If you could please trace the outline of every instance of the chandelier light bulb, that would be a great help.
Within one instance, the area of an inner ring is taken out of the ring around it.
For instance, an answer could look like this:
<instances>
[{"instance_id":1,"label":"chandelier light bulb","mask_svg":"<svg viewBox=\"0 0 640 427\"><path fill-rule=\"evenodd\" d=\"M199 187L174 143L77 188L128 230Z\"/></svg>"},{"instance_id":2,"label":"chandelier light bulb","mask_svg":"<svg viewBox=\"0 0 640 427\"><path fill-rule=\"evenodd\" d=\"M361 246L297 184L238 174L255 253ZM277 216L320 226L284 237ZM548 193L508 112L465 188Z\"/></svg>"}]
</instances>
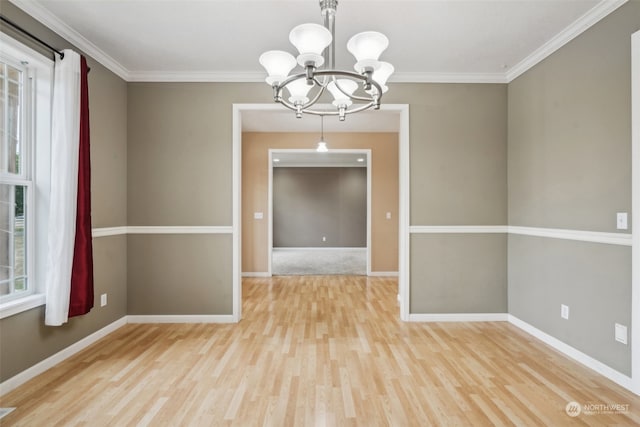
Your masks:
<instances>
[{"instance_id":1,"label":"chandelier light bulb","mask_svg":"<svg viewBox=\"0 0 640 427\"><path fill-rule=\"evenodd\" d=\"M367 69L376 70L379 66L378 59L384 50L388 47L389 41L387 37L381 33L373 31L367 31L356 34L348 41L347 46L348 51L355 57L357 62L354 67L357 72L362 73Z\"/></svg>"},{"instance_id":2,"label":"chandelier light bulb","mask_svg":"<svg viewBox=\"0 0 640 427\"><path fill-rule=\"evenodd\" d=\"M347 79L339 79L335 81L332 81L327 85L327 89L330 91L334 98L333 105L338 107L343 106L349 106L353 103L349 96L354 93L358 86L358 85L355 81Z\"/></svg>"},{"instance_id":3,"label":"chandelier light bulb","mask_svg":"<svg viewBox=\"0 0 640 427\"><path fill-rule=\"evenodd\" d=\"M300 54L297 59L298 63L303 67L310 64L316 67L323 65L324 61L322 54L324 50L332 41L332 36L330 31L326 28L318 24L309 23L299 25L292 29L289 36L289 40L296 48Z\"/></svg>"},{"instance_id":4,"label":"chandelier light bulb","mask_svg":"<svg viewBox=\"0 0 640 427\"><path fill-rule=\"evenodd\" d=\"M291 96L289 97L289 101L295 105L308 103L309 99L307 96L308 93L313 86L312 85L308 85L305 79L299 79L291 82L285 86Z\"/></svg>"},{"instance_id":5,"label":"chandelier light bulb","mask_svg":"<svg viewBox=\"0 0 640 427\"><path fill-rule=\"evenodd\" d=\"M289 73L296 65L296 59L289 53L284 51L272 50L263 53L259 59L260 64L266 69L268 76L265 80L270 85L278 84L286 79Z\"/></svg>"}]
</instances>

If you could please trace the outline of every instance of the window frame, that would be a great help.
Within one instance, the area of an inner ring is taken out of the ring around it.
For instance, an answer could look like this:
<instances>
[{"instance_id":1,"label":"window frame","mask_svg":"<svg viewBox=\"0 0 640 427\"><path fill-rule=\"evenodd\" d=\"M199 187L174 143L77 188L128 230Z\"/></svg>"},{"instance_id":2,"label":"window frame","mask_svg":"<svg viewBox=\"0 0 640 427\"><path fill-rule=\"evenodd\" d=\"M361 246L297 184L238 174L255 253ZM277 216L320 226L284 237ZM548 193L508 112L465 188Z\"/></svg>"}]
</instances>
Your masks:
<instances>
[{"instance_id":1,"label":"window frame","mask_svg":"<svg viewBox=\"0 0 640 427\"><path fill-rule=\"evenodd\" d=\"M54 67L53 61L11 37L0 32L0 56L10 64L21 64L26 61L23 86L25 118L22 128L25 136L20 148L25 153L20 174L12 177L3 174L2 182L6 184L27 186L25 221L25 237L27 265L27 291L3 299L0 303L0 319L43 305L46 301L45 294L45 280L47 257L47 237L50 185L51 121Z\"/></svg>"}]
</instances>

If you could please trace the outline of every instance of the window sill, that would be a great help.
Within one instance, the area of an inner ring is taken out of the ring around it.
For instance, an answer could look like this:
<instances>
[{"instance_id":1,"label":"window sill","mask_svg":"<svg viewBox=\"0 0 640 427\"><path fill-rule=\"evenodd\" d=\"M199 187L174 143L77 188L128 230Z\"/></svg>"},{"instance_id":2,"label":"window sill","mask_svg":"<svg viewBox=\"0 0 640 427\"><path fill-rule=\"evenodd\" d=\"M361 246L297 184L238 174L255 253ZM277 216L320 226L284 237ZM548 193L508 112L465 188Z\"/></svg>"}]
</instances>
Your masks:
<instances>
[{"instance_id":1,"label":"window sill","mask_svg":"<svg viewBox=\"0 0 640 427\"><path fill-rule=\"evenodd\" d=\"M16 300L7 302L0 305L0 320L14 315L40 306L45 304L46 299L44 294L33 294Z\"/></svg>"}]
</instances>

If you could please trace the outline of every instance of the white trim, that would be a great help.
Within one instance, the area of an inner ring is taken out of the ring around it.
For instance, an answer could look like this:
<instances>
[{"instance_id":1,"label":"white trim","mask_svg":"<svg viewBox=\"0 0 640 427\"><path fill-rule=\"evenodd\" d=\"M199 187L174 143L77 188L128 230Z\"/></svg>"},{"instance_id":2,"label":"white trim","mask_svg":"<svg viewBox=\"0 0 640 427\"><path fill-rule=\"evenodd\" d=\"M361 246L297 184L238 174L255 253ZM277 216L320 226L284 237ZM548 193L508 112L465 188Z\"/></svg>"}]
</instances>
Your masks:
<instances>
[{"instance_id":1,"label":"white trim","mask_svg":"<svg viewBox=\"0 0 640 427\"><path fill-rule=\"evenodd\" d=\"M308 251L329 251L352 250L360 250L365 251L367 247L277 247L272 249L275 251L297 251L301 250Z\"/></svg>"},{"instance_id":2,"label":"white trim","mask_svg":"<svg viewBox=\"0 0 640 427\"><path fill-rule=\"evenodd\" d=\"M132 324L138 324L157 323L159 324L170 323L237 323L233 315L129 315L127 318L127 323Z\"/></svg>"},{"instance_id":3,"label":"white trim","mask_svg":"<svg viewBox=\"0 0 640 427\"><path fill-rule=\"evenodd\" d=\"M125 81L129 81L129 71L114 59L103 51L97 46L65 23L47 9L37 2L26 0L10 0L10 2L53 31L71 43L117 75Z\"/></svg>"},{"instance_id":4,"label":"white trim","mask_svg":"<svg viewBox=\"0 0 640 427\"><path fill-rule=\"evenodd\" d=\"M632 383L631 378L623 374L567 344L527 323L512 315L508 315L508 322L524 331L560 352L566 356L576 361L600 374L630 391Z\"/></svg>"},{"instance_id":5,"label":"white trim","mask_svg":"<svg viewBox=\"0 0 640 427\"><path fill-rule=\"evenodd\" d=\"M373 271L368 273L368 276L373 277L398 277L400 272L396 271Z\"/></svg>"},{"instance_id":6,"label":"white trim","mask_svg":"<svg viewBox=\"0 0 640 427\"><path fill-rule=\"evenodd\" d=\"M413 313L409 315L409 322L489 322L508 321L509 315L506 313L449 313L419 314Z\"/></svg>"},{"instance_id":7,"label":"white trim","mask_svg":"<svg viewBox=\"0 0 640 427\"><path fill-rule=\"evenodd\" d=\"M239 322L242 317L242 218L242 197L241 193L242 187L242 115L240 110L236 104L232 104L232 228L232 316L234 322Z\"/></svg>"},{"instance_id":8,"label":"white trim","mask_svg":"<svg viewBox=\"0 0 640 427\"><path fill-rule=\"evenodd\" d=\"M122 226L118 227L114 227L92 228L92 237L94 238L114 236L120 235L124 235L128 234L128 230L126 226Z\"/></svg>"},{"instance_id":9,"label":"white trim","mask_svg":"<svg viewBox=\"0 0 640 427\"><path fill-rule=\"evenodd\" d=\"M267 271L271 276L273 272L273 249L274 251L273 242L273 167L273 151L268 148L268 185L267 194L268 200L267 213L268 217L267 226L268 227L267 232Z\"/></svg>"},{"instance_id":10,"label":"white trim","mask_svg":"<svg viewBox=\"0 0 640 427\"><path fill-rule=\"evenodd\" d=\"M410 112L408 104L399 106L400 112L399 135L399 206L399 267L398 292L400 296L399 304L400 306L400 317L402 321L408 321L410 308L410 198L410 164Z\"/></svg>"},{"instance_id":11,"label":"white trim","mask_svg":"<svg viewBox=\"0 0 640 427\"><path fill-rule=\"evenodd\" d=\"M267 278L272 277L272 274L268 272L242 272L242 277L253 278Z\"/></svg>"},{"instance_id":12,"label":"white trim","mask_svg":"<svg viewBox=\"0 0 640 427\"><path fill-rule=\"evenodd\" d=\"M569 240L616 245L628 246L632 246L632 234L624 233L616 233L563 229L533 227L511 226L460 226L452 225L450 226L411 226L409 230L411 234L455 234L459 233L466 234L503 233Z\"/></svg>"},{"instance_id":13,"label":"white trim","mask_svg":"<svg viewBox=\"0 0 640 427\"><path fill-rule=\"evenodd\" d=\"M600 2L577 20L570 25L506 72L505 75L506 81L510 83L518 77L539 63L588 29L628 1L626 0L601 0Z\"/></svg>"},{"instance_id":14,"label":"white trim","mask_svg":"<svg viewBox=\"0 0 640 427\"><path fill-rule=\"evenodd\" d=\"M506 73L447 73L425 72L401 72L393 74L389 80L392 83L396 82L401 83L493 83L504 84L508 83Z\"/></svg>"},{"instance_id":15,"label":"white trim","mask_svg":"<svg viewBox=\"0 0 640 427\"><path fill-rule=\"evenodd\" d=\"M613 233L563 229L542 228L532 227L508 226L508 232L511 234L561 239L617 245L631 246L631 234L621 233Z\"/></svg>"},{"instance_id":16,"label":"white trim","mask_svg":"<svg viewBox=\"0 0 640 427\"><path fill-rule=\"evenodd\" d=\"M128 73L130 82L216 82L225 83L223 82L234 83L238 82L245 83L264 83L265 79L265 73L252 71L224 72L188 71L132 71Z\"/></svg>"},{"instance_id":17,"label":"white trim","mask_svg":"<svg viewBox=\"0 0 640 427\"><path fill-rule=\"evenodd\" d=\"M452 233L508 233L508 226L410 226L410 233L415 234L429 234Z\"/></svg>"},{"instance_id":18,"label":"white trim","mask_svg":"<svg viewBox=\"0 0 640 427\"><path fill-rule=\"evenodd\" d=\"M632 386L634 393L640 395L640 31L636 31L632 36L632 154L632 274L632 325L631 332Z\"/></svg>"},{"instance_id":19,"label":"white trim","mask_svg":"<svg viewBox=\"0 0 640 427\"><path fill-rule=\"evenodd\" d=\"M366 218L366 269L367 275L371 275L372 263L372 187L372 178L373 174L372 165L372 149L366 149L366 177L367 181L366 198L367 209Z\"/></svg>"},{"instance_id":20,"label":"white trim","mask_svg":"<svg viewBox=\"0 0 640 427\"><path fill-rule=\"evenodd\" d=\"M91 236L95 238L131 234L233 234L233 226L121 226L115 227L93 228Z\"/></svg>"},{"instance_id":21,"label":"white trim","mask_svg":"<svg viewBox=\"0 0 640 427\"><path fill-rule=\"evenodd\" d=\"M229 226L127 226L127 234L233 234L233 227Z\"/></svg>"},{"instance_id":22,"label":"white trim","mask_svg":"<svg viewBox=\"0 0 640 427\"><path fill-rule=\"evenodd\" d=\"M10 378L0 384L0 396L7 393L72 356L121 327L127 323L127 317L125 316L80 340L29 368Z\"/></svg>"},{"instance_id":23,"label":"white trim","mask_svg":"<svg viewBox=\"0 0 640 427\"><path fill-rule=\"evenodd\" d=\"M5 302L0 307L0 319L3 319L12 316L21 312L35 308L44 305L46 301L46 296L42 293L37 293Z\"/></svg>"},{"instance_id":24,"label":"white trim","mask_svg":"<svg viewBox=\"0 0 640 427\"><path fill-rule=\"evenodd\" d=\"M174 71L132 71L128 73L130 82L230 82L263 83L265 76L264 72L247 71L229 72ZM390 78L389 82L408 83L508 83L506 73L444 73L422 72L400 72L395 74Z\"/></svg>"}]
</instances>

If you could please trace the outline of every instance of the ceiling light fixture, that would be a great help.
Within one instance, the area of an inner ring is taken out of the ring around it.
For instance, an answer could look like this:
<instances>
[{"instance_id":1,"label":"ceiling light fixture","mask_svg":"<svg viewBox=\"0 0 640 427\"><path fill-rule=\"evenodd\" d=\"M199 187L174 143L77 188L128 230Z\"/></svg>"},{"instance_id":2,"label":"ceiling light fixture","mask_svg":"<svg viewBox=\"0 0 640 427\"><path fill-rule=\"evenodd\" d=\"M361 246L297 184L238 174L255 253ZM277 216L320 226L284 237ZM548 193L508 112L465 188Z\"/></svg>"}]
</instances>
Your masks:
<instances>
[{"instance_id":1,"label":"ceiling light fixture","mask_svg":"<svg viewBox=\"0 0 640 427\"><path fill-rule=\"evenodd\" d=\"M275 101L296 112L296 117L301 118L303 113L319 115L337 115L340 121L345 120L346 115L372 108L379 109L381 96L388 90L386 83L395 68L389 63L379 61L379 57L387 47L389 42L384 34L373 31L362 32L355 35L348 41L347 48L357 61L354 66L355 72L334 69L335 55L335 17L338 0L319 0L321 13L324 18L324 26L311 23L296 26L290 33L289 39L299 52L297 58L285 51L273 50L263 53L259 59L260 64L267 70L268 76L265 81L272 86ZM333 110L314 108L315 104L320 100L326 89L333 95ZM289 75L298 63L304 70ZM289 93L289 97L282 96L285 87ZM315 92L309 97L310 90L315 88Z\"/></svg>"}]
</instances>

